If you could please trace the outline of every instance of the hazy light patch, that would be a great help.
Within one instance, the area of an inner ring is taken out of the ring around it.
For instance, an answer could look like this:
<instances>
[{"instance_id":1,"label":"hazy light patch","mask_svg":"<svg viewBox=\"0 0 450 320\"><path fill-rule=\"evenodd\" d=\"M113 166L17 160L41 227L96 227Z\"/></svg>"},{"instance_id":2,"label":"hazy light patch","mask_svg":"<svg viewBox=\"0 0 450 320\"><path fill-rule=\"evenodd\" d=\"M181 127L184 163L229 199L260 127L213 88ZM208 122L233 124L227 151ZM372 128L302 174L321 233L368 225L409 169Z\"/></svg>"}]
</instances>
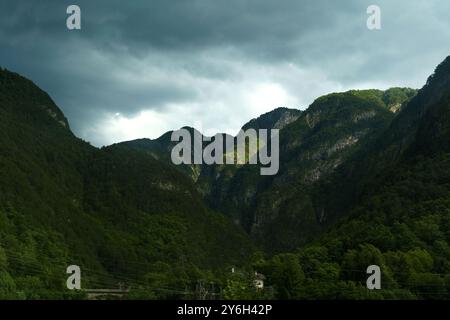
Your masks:
<instances>
[{"instance_id":1,"label":"hazy light patch","mask_svg":"<svg viewBox=\"0 0 450 320\"><path fill-rule=\"evenodd\" d=\"M247 105L251 113L255 113L254 116L257 116L261 114L272 110L278 106L287 106L295 104L297 101L289 96L283 87L278 84L272 83L258 85L249 92L247 99Z\"/></svg>"},{"instance_id":2,"label":"hazy light patch","mask_svg":"<svg viewBox=\"0 0 450 320\"><path fill-rule=\"evenodd\" d=\"M173 74L179 75L174 85L170 77L166 79L154 66L143 63L139 66L141 73L123 72L123 78L116 78L119 83L138 83L141 88L151 88L153 83L158 82L163 86L178 88L190 86L195 92L190 101L171 102L166 104L145 106L146 89L136 93L144 93L143 97L137 97L133 102L146 107L133 106L138 112L134 114L127 114L120 112L114 112L98 114L96 125L80 133L83 138L98 146L129 140L141 138L156 138L168 131L178 129L185 126L193 127L208 136L212 136L217 133L224 133L235 135L246 122L278 107L305 109L316 98L324 93L344 89L338 84L329 80L317 70L303 69L291 63L262 67L257 64L230 63L228 60L225 65L232 70L233 77L223 79L192 73L182 68ZM220 69L221 60L216 57L217 68ZM115 70L114 75L120 74Z\"/></svg>"},{"instance_id":3,"label":"hazy light patch","mask_svg":"<svg viewBox=\"0 0 450 320\"><path fill-rule=\"evenodd\" d=\"M155 138L159 137L161 132L165 132L171 130L171 122L168 118L169 115L160 113L153 110L146 110L133 117L128 117L119 113L111 114L105 114L102 121L100 123L84 133L92 144L99 146L107 145L118 142L143 138Z\"/></svg>"}]
</instances>

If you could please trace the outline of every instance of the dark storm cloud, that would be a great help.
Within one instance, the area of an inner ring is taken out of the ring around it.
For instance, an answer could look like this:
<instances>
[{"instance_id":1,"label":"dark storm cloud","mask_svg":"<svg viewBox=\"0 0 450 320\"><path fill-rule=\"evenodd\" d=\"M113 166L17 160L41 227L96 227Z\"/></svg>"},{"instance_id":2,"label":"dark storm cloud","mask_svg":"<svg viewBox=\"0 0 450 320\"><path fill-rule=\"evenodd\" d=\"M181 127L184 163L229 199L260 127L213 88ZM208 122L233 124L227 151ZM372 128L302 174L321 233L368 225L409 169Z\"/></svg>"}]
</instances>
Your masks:
<instances>
[{"instance_id":1,"label":"dark storm cloud","mask_svg":"<svg viewBox=\"0 0 450 320\"><path fill-rule=\"evenodd\" d=\"M353 87L401 85L420 86L437 63L450 53L450 2L444 0L416 1L360 0L356 1L248 0L186 0L128 1L111 0L45 1L3 0L0 4L0 64L30 78L51 94L69 118L76 133L98 144L109 143L116 139L122 139L119 133L109 140L95 137L104 126L113 125L105 120L108 115L119 114L131 119L147 109L166 115L160 119L198 118L212 127L221 121L230 126L235 125L233 117L239 122L246 121L245 117L259 112L241 112L249 100L257 104L260 100L246 93L253 88L257 94L261 88L268 88L288 102L299 103L290 107L303 107L319 94ZM82 31L68 31L65 26L66 9L69 4L78 4L82 11ZM367 18L366 9L369 4L378 4L382 10L382 31L370 31L365 27Z\"/></svg>"}]
</instances>

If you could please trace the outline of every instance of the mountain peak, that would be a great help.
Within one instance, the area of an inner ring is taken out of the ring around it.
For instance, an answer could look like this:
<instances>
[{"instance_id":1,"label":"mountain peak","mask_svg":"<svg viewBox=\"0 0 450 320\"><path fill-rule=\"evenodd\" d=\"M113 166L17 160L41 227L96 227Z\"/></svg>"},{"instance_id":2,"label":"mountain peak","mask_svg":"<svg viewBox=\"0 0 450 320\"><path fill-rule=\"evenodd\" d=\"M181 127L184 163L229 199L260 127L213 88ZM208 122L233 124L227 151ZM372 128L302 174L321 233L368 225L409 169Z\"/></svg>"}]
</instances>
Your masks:
<instances>
[{"instance_id":1,"label":"mountain peak","mask_svg":"<svg viewBox=\"0 0 450 320\"><path fill-rule=\"evenodd\" d=\"M447 56L435 69L434 73L428 78L425 87L433 85L436 81L441 81L447 79L447 81L450 77L450 56Z\"/></svg>"},{"instance_id":2,"label":"mountain peak","mask_svg":"<svg viewBox=\"0 0 450 320\"><path fill-rule=\"evenodd\" d=\"M426 83L422 89L420 89L415 99L413 99L411 108L416 109L422 115L427 110L429 106L435 103L442 98L450 95L450 56L448 56L437 66L433 74L428 78Z\"/></svg>"},{"instance_id":3,"label":"mountain peak","mask_svg":"<svg viewBox=\"0 0 450 320\"><path fill-rule=\"evenodd\" d=\"M69 123L61 110L56 105L49 95L38 87L35 83L28 79L6 69L0 68L0 106L1 108L10 112L16 113L18 112L26 116L27 119L32 119L35 121L39 121L42 123L51 124L55 122L60 126L70 131Z\"/></svg>"},{"instance_id":4,"label":"mountain peak","mask_svg":"<svg viewBox=\"0 0 450 320\"><path fill-rule=\"evenodd\" d=\"M258 117L251 120L242 127L243 130L246 130L250 128L257 129L281 129L298 119L303 111L296 109L292 109L284 107L279 107Z\"/></svg>"}]
</instances>

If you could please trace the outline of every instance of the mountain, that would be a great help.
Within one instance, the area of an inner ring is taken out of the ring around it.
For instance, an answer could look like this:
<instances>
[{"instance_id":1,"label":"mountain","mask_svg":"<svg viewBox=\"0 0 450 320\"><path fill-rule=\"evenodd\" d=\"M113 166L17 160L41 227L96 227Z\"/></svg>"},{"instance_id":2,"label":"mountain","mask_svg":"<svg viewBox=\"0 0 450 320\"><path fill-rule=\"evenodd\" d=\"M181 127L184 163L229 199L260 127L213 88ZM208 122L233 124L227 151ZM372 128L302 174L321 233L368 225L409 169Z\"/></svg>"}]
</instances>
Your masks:
<instances>
[{"instance_id":1,"label":"mountain","mask_svg":"<svg viewBox=\"0 0 450 320\"><path fill-rule=\"evenodd\" d=\"M284 251L293 249L315 237L329 222L315 199L316 185L327 179L344 163L363 147L371 144L377 136L387 128L396 115L392 111L392 104L404 103L410 99L412 90L396 88L385 91L375 90L364 90L330 94L319 98L294 122L284 128L280 133L280 171L275 177L261 185L246 215L251 215L246 219L251 223L250 228L252 236L269 251Z\"/></svg>"},{"instance_id":2,"label":"mountain","mask_svg":"<svg viewBox=\"0 0 450 320\"><path fill-rule=\"evenodd\" d=\"M336 171L334 175L325 181L321 181L318 186L316 203L321 203L321 210L331 219L349 209L349 205L362 196L370 189L372 184L388 169L395 166L407 154L416 154L419 143L422 148L429 149L434 145L434 149L441 149L446 147L445 139L437 139L437 132L448 125L445 104L449 94L448 89L450 85L449 78L449 57L437 67L435 73L429 77L424 87L407 103L393 120L389 127L385 130L370 143L362 148ZM426 126L431 131L427 131Z\"/></svg>"},{"instance_id":3,"label":"mountain","mask_svg":"<svg viewBox=\"0 0 450 320\"><path fill-rule=\"evenodd\" d=\"M71 296L65 288L66 267L75 263L81 267L83 288L116 287L119 281L133 288L145 288L147 296L162 297L176 296L190 288L194 288L199 278L215 279L230 266L245 265L254 249L245 233L225 217L204 205L191 180L177 170L147 154L122 146L114 146L98 149L74 136L64 115L47 94L23 77L6 70L0 71L0 296L20 298L58 298Z\"/></svg>"},{"instance_id":4,"label":"mountain","mask_svg":"<svg viewBox=\"0 0 450 320\"><path fill-rule=\"evenodd\" d=\"M337 198L343 195L347 204L339 219L313 241L297 250L290 258L297 267L304 271L301 281L301 288L288 288L291 296L297 298L406 299L448 299L450 294L450 150L448 146L450 99L450 56L441 63L422 89L405 105L387 128L379 134L370 147L365 147L337 171L337 177L344 180L330 179L337 187L321 190L321 199ZM382 271L382 290L368 291L365 287L365 269L372 264L380 266ZM258 268L270 273L283 255L262 263ZM271 276L273 285L282 288L283 284ZM348 185L357 183L351 190L352 197L348 197Z\"/></svg>"},{"instance_id":5,"label":"mountain","mask_svg":"<svg viewBox=\"0 0 450 320\"><path fill-rule=\"evenodd\" d=\"M214 192L203 193L211 205L224 211L244 226L257 245L271 254L255 262L254 269L266 274L266 285L274 289L274 297L284 299L446 299L450 290L450 216L449 151L448 146L450 102L449 98L450 60L446 59L420 91L396 88L385 91L369 90L344 92L320 97L294 121L284 127L281 132L281 165L279 174L274 177L261 177L253 166L213 166L196 180L198 189L201 181ZM365 286L367 265L378 264L382 271L382 291L368 291Z\"/></svg>"},{"instance_id":6,"label":"mountain","mask_svg":"<svg viewBox=\"0 0 450 320\"><path fill-rule=\"evenodd\" d=\"M184 172L196 172L194 180L199 191L210 206L227 214L237 223L244 227L260 247L270 251L283 251L293 249L307 241L320 230L325 219L314 207L313 186L318 180L323 180L343 163L363 145L370 145L376 136L388 127L398 110L415 95L416 91L408 88L393 88L385 91L377 90L354 90L347 92L330 94L319 98L305 111L283 108L276 109L248 122L242 129L280 129L280 171L275 177L261 177L258 166L209 165L197 166L192 171L192 165L176 166ZM125 145L154 154L158 158L164 158L170 163L169 153L175 143L170 142L170 132L155 140L137 140L124 143Z\"/></svg>"},{"instance_id":7,"label":"mountain","mask_svg":"<svg viewBox=\"0 0 450 320\"><path fill-rule=\"evenodd\" d=\"M151 156L155 159L159 160L171 166L172 166L171 154L172 148L179 142L171 141L172 130L155 139L151 139L145 138L128 141L115 144L112 146L125 146L138 151L143 152ZM189 177L194 182L198 179L202 166L195 164L188 164L184 165L174 166L174 168ZM191 137L195 134L202 135L198 130L190 127L185 127L182 129L186 129L191 133ZM193 143L192 141L191 146L193 151Z\"/></svg>"}]
</instances>

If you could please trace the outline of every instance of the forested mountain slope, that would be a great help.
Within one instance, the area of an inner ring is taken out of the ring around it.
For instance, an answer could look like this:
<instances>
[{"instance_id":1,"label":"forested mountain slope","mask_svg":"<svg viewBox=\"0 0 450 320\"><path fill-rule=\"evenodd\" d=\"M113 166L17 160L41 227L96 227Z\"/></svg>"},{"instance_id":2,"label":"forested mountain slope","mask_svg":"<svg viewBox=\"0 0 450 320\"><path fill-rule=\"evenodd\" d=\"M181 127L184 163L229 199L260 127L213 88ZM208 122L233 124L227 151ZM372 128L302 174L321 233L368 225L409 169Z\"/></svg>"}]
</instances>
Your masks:
<instances>
[{"instance_id":1,"label":"forested mountain slope","mask_svg":"<svg viewBox=\"0 0 450 320\"><path fill-rule=\"evenodd\" d=\"M205 206L190 180L172 167L145 154L123 147L95 148L75 137L71 132L67 121L59 109L48 96L30 81L6 70L0 70L0 296L5 297L44 298L65 296L68 292L65 288L66 266L73 264L79 265L83 273L83 287L116 287L119 282L132 287L144 286L150 295L163 296L171 293L156 291L152 289L167 286L179 291L195 286L197 280L215 272L222 272L230 266L244 264L253 250L245 233L222 215L212 211Z\"/></svg>"},{"instance_id":2,"label":"forested mountain slope","mask_svg":"<svg viewBox=\"0 0 450 320\"><path fill-rule=\"evenodd\" d=\"M268 274L268 282L277 288L277 297L300 298L386 298L448 299L450 295L450 151L448 143L449 134L450 90L450 58L447 58L436 70L427 83L410 102L405 105L389 127L370 145L338 170L337 178L331 180L337 187L322 190L318 196L324 199L335 199L345 195L346 209L340 212L340 218L324 234L308 244L299 248L292 254L282 254L261 262L256 267ZM365 287L366 267L373 264L380 266L382 271L382 290L369 291ZM277 275L280 269L296 271L295 275L288 282ZM347 197L350 182L355 185L350 193L354 197Z\"/></svg>"}]
</instances>

